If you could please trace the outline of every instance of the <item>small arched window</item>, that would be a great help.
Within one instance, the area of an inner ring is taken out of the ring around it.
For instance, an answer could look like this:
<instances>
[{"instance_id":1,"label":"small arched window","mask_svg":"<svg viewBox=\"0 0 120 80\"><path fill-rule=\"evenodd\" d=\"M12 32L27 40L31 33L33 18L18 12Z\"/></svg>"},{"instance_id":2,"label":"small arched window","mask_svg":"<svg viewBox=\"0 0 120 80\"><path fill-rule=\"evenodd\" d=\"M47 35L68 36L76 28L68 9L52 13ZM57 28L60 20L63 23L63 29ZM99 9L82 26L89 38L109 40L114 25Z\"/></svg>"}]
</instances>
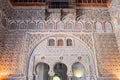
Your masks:
<instances>
[{"instance_id":1,"label":"small arched window","mask_svg":"<svg viewBox=\"0 0 120 80\"><path fill-rule=\"evenodd\" d=\"M78 30L82 31L83 26L81 22L80 22L76 24L77 29L80 29Z\"/></svg>"},{"instance_id":2,"label":"small arched window","mask_svg":"<svg viewBox=\"0 0 120 80\"><path fill-rule=\"evenodd\" d=\"M54 29L54 24L52 23L48 23L48 29Z\"/></svg>"},{"instance_id":3,"label":"small arched window","mask_svg":"<svg viewBox=\"0 0 120 80\"><path fill-rule=\"evenodd\" d=\"M63 41L64 40L60 39L58 41L58 46L63 46Z\"/></svg>"},{"instance_id":4,"label":"small arched window","mask_svg":"<svg viewBox=\"0 0 120 80\"><path fill-rule=\"evenodd\" d=\"M20 23L19 28L20 29L26 29L26 27L25 23Z\"/></svg>"},{"instance_id":5,"label":"small arched window","mask_svg":"<svg viewBox=\"0 0 120 80\"><path fill-rule=\"evenodd\" d=\"M99 22L96 22L96 32L102 32L103 31L102 26L103 25Z\"/></svg>"},{"instance_id":6,"label":"small arched window","mask_svg":"<svg viewBox=\"0 0 120 80\"><path fill-rule=\"evenodd\" d=\"M67 25L67 29L72 29L73 28L73 24L72 23L68 23Z\"/></svg>"},{"instance_id":7,"label":"small arched window","mask_svg":"<svg viewBox=\"0 0 120 80\"><path fill-rule=\"evenodd\" d=\"M30 28L28 29L35 29L35 23L29 23L28 27Z\"/></svg>"},{"instance_id":8,"label":"small arched window","mask_svg":"<svg viewBox=\"0 0 120 80\"><path fill-rule=\"evenodd\" d=\"M53 39L49 39L49 46L55 46L55 40Z\"/></svg>"},{"instance_id":9,"label":"small arched window","mask_svg":"<svg viewBox=\"0 0 120 80\"><path fill-rule=\"evenodd\" d=\"M106 21L105 26L106 32L112 32L112 28L111 23L107 22Z\"/></svg>"},{"instance_id":10,"label":"small arched window","mask_svg":"<svg viewBox=\"0 0 120 80\"><path fill-rule=\"evenodd\" d=\"M64 30L64 23L63 22L59 22L58 24L57 22L57 30Z\"/></svg>"},{"instance_id":11,"label":"small arched window","mask_svg":"<svg viewBox=\"0 0 120 80\"><path fill-rule=\"evenodd\" d=\"M90 23L86 23L86 30L88 31L92 31L92 24Z\"/></svg>"},{"instance_id":12,"label":"small arched window","mask_svg":"<svg viewBox=\"0 0 120 80\"><path fill-rule=\"evenodd\" d=\"M72 46L72 40L71 39L67 39L67 46Z\"/></svg>"},{"instance_id":13,"label":"small arched window","mask_svg":"<svg viewBox=\"0 0 120 80\"><path fill-rule=\"evenodd\" d=\"M12 29L16 29L17 25L16 27L16 23L11 23L10 26L11 31Z\"/></svg>"},{"instance_id":14,"label":"small arched window","mask_svg":"<svg viewBox=\"0 0 120 80\"><path fill-rule=\"evenodd\" d=\"M38 29L43 30L44 28L44 23L38 23Z\"/></svg>"}]
</instances>

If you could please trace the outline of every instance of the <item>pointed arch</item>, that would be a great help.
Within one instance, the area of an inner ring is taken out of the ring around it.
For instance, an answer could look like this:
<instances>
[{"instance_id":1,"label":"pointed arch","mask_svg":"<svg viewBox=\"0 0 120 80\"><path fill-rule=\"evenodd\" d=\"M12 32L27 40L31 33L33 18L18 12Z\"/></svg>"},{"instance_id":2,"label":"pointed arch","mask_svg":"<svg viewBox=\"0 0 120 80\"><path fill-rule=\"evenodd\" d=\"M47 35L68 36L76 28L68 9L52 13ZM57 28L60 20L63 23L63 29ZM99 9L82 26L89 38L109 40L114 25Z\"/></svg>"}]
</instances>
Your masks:
<instances>
[{"instance_id":1,"label":"pointed arch","mask_svg":"<svg viewBox=\"0 0 120 80\"><path fill-rule=\"evenodd\" d=\"M57 30L64 30L65 24L64 26L64 22L60 21L58 22L57 23Z\"/></svg>"},{"instance_id":2,"label":"pointed arch","mask_svg":"<svg viewBox=\"0 0 120 80\"><path fill-rule=\"evenodd\" d=\"M119 28L120 26L117 18L115 18L114 21L114 26L115 28Z\"/></svg>"},{"instance_id":3,"label":"pointed arch","mask_svg":"<svg viewBox=\"0 0 120 80\"><path fill-rule=\"evenodd\" d=\"M93 26L92 22L86 22L85 25L85 30L88 31L88 32L93 30Z\"/></svg>"},{"instance_id":4,"label":"pointed arch","mask_svg":"<svg viewBox=\"0 0 120 80\"><path fill-rule=\"evenodd\" d=\"M10 29L11 30L16 30L17 28L17 22L16 21L12 21L13 22L10 22L9 30Z\"/></svg>"},{"instance_id":5,"label":"pointed arch","mask_svg":"<svg viewBox=\"0 0 120 80\"><path fill-rule=\"evenodd\" d=\"M67 29L71 30L72 28L73 30L74 24L72 21L70 21L68 22L67 23L67 27L66 25Z\"/></svg>"},{"instance_id":6,"label":"pointed arch","mask_svg":"<svg viewBox=\"0 0 120 80\"><path fill-rule=\"evenodd\" d=\"M37 29L42 30L46 29L45 28L45 22L41 21L37 23Z\"/></svg>"},{"instance_id":7,"label":"pointed arch","mask_svg":"<svg viewBox=\"0 0 120 80\"><path fill-rule=\"evenodd\" d=\"M103 32L103 27L101 22L100 21L96 21L98 22L95 22L95 26L96 32Z\"/></svg>"},{"instance_id":8,"label":"pointed arch","mask_svg":"<svg viewBox=\"0 0 120 80\"><path fill-rule=\"evenodd\" d=\"M47 22L47 29L50 30L54 30L55 28L55 22L51 21Z\"/></svg>"},{"instance_id":9,"label":"pointed arch","mask_svg":"<svg viewBox=\"0 0 120 80\"><path fill-rule=\"evenodd\" d=\"M76 29L80 30L81 32L83 29L83 22L80 21L76 23Z\"/></svg>"},{"instance_id":10,"label":"pointed arch","mask_svg":"<svg viewBox=\"0 0 120 80\"><path fill-rule=\"evenodd\" d=\"M113 31L112 26L113 25L109 22L105 22L105 28L106 32L112 32Z\"/></svg>"},{"instance_id":11,"label":"pointed arch","mask_svg":"<svg viewBox=\"0 0 120 80\"><path fill-rule=\"evenodd\" d=\"M23 21L19 22L19 29L27 29L26 25L27 27L26 23L27 25L27 23Z\"/></svg>"},{"instance_id":12,"label":"pointed arch","mask_svg":"<svg viewBox=\"0 0 120 80\"><path fill-rule=\"evenodd\" d=\"M32 21L28 22L28 29L36 29L36 22L35 21Z\"/></svg>"}]
</instances>

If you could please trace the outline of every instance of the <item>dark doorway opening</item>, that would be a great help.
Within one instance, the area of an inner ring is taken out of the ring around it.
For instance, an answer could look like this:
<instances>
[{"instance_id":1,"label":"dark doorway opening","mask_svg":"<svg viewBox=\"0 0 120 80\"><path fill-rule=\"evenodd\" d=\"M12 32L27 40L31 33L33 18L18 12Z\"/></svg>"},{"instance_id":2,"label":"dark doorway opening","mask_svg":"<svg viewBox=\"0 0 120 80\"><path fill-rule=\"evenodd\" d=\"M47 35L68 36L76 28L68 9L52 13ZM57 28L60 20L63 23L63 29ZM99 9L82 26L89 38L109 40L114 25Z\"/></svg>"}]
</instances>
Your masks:
<instances>
[{"instance_id":1,"label":"dark doorway opening","mask_svg":"<svg viewBox=\"0 0 120 80\"><path fill-rule=\"evenodd\" d=\"M61 80L67 80L67 66L65 64L61 63L57 63L54 67L54 70L55 74L59 75L60 77L61 75Z\"/></svg>"}]
</instances>

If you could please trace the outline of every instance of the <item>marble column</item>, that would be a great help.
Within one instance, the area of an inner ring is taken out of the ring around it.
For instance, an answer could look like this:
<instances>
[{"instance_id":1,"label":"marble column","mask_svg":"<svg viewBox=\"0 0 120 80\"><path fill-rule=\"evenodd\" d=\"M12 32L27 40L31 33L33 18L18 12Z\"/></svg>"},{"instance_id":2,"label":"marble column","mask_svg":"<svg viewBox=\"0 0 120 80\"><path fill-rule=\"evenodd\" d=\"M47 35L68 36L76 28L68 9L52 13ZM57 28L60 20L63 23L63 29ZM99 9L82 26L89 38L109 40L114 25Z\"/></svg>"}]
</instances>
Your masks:
<instances>
[{"instance_id":1,"label":"marble column","mask_svg":"<svg viewBox=\"0 0 120 80\"><path fill-rule=\"evenodd\" d=\"M50 76L50 80L53 80L53 76Z\"/></svg>"},{"instance_id":2,"label":"marble column","mask_svg":"<svg viewBox=\"0 0 120 80\"><path fill-rule=\"evenodd\" d=\"M50 75L49 80L53 80L53 77L55 73L52 71L50 72L49 73L49 77Z\"/></svg>"},{"instance_id":3,"label":"marble column","mask_svg":"<svg viewBox=\"0 0 120 80\"><path fill-rule=\"evenodd\" d=\"M68 80L72 80L72 76L68 76Z\"/></svg>"}]
</instances>

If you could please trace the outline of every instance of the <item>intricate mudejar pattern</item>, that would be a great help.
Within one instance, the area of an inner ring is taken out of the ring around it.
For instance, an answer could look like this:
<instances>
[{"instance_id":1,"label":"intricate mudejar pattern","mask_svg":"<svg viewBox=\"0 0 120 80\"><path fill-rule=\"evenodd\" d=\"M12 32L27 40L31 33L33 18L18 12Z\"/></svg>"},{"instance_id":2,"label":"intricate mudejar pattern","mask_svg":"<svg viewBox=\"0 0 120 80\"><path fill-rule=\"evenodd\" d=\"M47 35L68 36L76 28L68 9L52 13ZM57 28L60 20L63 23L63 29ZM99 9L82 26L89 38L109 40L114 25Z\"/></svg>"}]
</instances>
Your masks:
<instances>
[{"instance_id":1,"label":"intricate mudejar pattern","mask_svg":"<svg viewBox=\"0 0 120 80\"><path fill-rule=\"evenodd\" d=\"M35 21L31 20L22 21L24 20L20 21L21 20L16 21L12 21L12 20L8 22L9 27L8 25L9 32L10 31L17 31L15 30L22 31L28 31L32 32L30 31L39 32L46 32L50 31L54 32L59 31L57 32L61 31L66 32L66 31L71 32L99 32L97 33L101 32L105 32L109 33L113 32L113 27L111 22L109 21L101 22L103 21L82 21L84 20L76 21L71 21L73 20L69 21L65 22L67 21L56 21L58 22L54 21L39 21L33 20Z\"/></svg>"},{"instance_id":2,"label":"intricate mudejar pattern","mask_svg":"<svg viewBox=\"0 0 120 80\"><path fill-rule=\"evenodd\" d=\"M34 9L26 8L12 8L6 0L0 0L0 80L5 80L3 79L12 80L54 80L58 79L63 80L119 80L120 78L120 45L119 20L120 19L119 14L119 8L117 8L115 4L119 5L119 1L116 0L116 2L113 1L110 9L106 8L84 9L44 9L32 8ZM104 0L98 0L100 2Z\"/></svg>"}]
</instances>

